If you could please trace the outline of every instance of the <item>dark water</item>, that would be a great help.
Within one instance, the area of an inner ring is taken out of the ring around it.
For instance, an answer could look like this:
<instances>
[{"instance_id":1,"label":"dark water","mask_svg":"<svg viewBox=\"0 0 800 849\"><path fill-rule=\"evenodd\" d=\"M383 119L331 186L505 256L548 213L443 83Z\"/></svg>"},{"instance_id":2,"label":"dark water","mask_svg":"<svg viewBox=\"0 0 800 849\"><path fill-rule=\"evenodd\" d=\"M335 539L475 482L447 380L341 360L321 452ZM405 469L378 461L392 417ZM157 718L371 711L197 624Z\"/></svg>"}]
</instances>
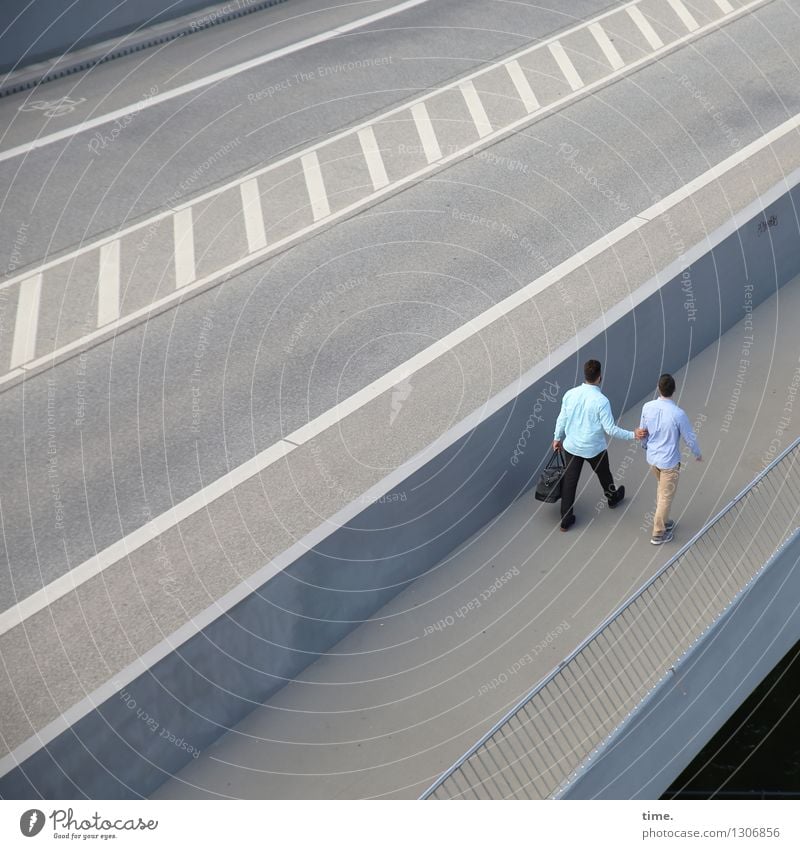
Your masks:
<instances>
[{"instance_id":1,"label":"dark water","mask_svg":"<svg viewBox=\"0 0 800 849\"><path fill-rule=\"evenodd\" d=\"M664 794L662 799L755 798L800 798L800 642L798 642L765 679Z\"/></svg>"}]
</instances>

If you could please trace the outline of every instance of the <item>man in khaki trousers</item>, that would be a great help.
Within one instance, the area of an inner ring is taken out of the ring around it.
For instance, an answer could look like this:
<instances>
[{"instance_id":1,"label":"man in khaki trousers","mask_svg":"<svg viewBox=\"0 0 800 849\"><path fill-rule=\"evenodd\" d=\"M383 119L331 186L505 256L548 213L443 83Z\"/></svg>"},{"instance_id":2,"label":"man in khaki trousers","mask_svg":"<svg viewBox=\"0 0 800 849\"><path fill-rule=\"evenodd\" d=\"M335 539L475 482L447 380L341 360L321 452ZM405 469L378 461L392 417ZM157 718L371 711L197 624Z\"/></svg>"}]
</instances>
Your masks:
<instances>
[{"instance_id":1,"label":"man in khaki trousers","mask_svg":"<svg viewBox=\"0 0 800 849\"><path fill-rule=\"evenodd\" d=\"M651 543L658 546L673 539L674 521L669 518L672 501L677 488L680 471L680 438L684 440L698 461L703 461L695 433L685 412L672 401L675 388L674 378L669 374L662 374L658 382L658 399L644 404L640 427L648 433L641 442L647 451L647 460L657 481L657 504L653 524Z\"/></svg>"}]
</instances>

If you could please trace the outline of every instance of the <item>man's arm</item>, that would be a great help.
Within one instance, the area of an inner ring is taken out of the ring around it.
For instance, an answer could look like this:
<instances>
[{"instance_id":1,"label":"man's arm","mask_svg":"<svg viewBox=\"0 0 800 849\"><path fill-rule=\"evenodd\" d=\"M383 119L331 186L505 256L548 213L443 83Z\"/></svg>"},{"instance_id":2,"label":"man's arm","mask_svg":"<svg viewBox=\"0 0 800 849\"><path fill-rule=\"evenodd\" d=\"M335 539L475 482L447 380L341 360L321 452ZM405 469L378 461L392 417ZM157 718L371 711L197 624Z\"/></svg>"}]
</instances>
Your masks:
<instances>
[{"instance_id":1,"label":"man's arm","mask_svg":"<svg viewBox=\"0 0 800 849\"><path fill-rule=\"evenodd\" d=\"M639 432L643 434L641 437L641 444L643 448L647 448L649 433L649 425L645 409L643 407L640 422Z\"/></svg>"},{"instance_id":2,"label":"man's arm","mask_svg":"<svg viewBox=\"0 0 800 849\"><path fill-rule=\"evenodd\" d=\"M566 410L567 397L565 396L562 402L559 414L556 421L554 434L553 449L557 451L561 450L563 440L566 433L566 424L568 416Z\"/></svg>"},{"instance_id":3,"label":"man's arm","mask_svg":"<svg viewBox=\"0 0 800 849\"><path fill-rule=\"evenodd\" d=\"M678 420L680 434L698 461L703 460L697 439L687 415L684 411L681 411Z\"/></svg>"},{"instance_id":4,"label":"man's arm","mask_svg":"<svg viewBox=\"0 0 800 849\"><path fill-rule=\"evenodd\" d=\"M629 431L619 427L615 423L612 416L609 400L604 397L598 410L598 415L600 423L603 429L608 436L626 440L632 440L638 437L633 431Z\"/></svg>"}]
</instances>

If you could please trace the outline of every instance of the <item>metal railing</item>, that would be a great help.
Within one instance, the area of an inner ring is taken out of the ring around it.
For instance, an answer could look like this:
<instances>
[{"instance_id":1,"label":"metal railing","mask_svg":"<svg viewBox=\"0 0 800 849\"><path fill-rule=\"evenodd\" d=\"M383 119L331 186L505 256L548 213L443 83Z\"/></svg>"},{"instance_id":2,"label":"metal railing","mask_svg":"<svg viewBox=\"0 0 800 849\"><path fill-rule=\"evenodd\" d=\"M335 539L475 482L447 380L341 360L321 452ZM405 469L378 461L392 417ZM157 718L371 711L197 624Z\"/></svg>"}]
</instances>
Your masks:
<instances>
[{"instance_id":1,"label":"metal railing","mask_svg":"<svg viewBox=\"0 0 800 849\"><path fill-rule=\"evenodd\" d=\"M797 526L800 509L800 437L789 446L646 583L591 634L424 793L421 799L474 798L480 799L513 798L543 799L554 796L575 772L643 700L693 644L697 642L755 577Z\"/></svg>"}]
</instances>

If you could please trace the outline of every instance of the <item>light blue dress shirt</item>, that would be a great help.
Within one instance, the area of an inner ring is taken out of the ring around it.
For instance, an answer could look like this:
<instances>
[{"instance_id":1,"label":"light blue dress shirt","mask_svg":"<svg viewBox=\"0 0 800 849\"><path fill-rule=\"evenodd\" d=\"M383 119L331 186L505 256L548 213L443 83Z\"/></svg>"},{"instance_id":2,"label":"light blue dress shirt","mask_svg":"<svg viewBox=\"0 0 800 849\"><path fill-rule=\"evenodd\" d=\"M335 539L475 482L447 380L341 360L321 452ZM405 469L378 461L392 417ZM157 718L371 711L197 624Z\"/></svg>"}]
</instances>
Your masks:
<instances>
[{"instance_id":1,"label":"light blue dress shirt","mask_svg":"<svg viewBox=\"0 0 800 849\"><path fill-rule=\"evenodd\" d=\"M598 385L585 383L566 392L563 399L561 409L556 422L554 439L563 441L564 448L568 453L585 458L593 458L607 449L606 435L622 439L631 440L635 438L634 432L620 428L614 422L609 401L602 393Z\"/></svg>"},{"instance_id":2,"label":"light blue dress shirt","mask_svg":"<svg viewBox=\"0 0 800 849\"><path fill-rule=\"evenodd\" d=\"M647 462L659 469L672 469L680 463L680 438L682 437L694 455L699 458L701 454L697 439L686 413L669 398L660 397L645 404L642 411L641 426L648 430L648 436L641 442L647 451Z\"/></svg>"}]
</instances>

